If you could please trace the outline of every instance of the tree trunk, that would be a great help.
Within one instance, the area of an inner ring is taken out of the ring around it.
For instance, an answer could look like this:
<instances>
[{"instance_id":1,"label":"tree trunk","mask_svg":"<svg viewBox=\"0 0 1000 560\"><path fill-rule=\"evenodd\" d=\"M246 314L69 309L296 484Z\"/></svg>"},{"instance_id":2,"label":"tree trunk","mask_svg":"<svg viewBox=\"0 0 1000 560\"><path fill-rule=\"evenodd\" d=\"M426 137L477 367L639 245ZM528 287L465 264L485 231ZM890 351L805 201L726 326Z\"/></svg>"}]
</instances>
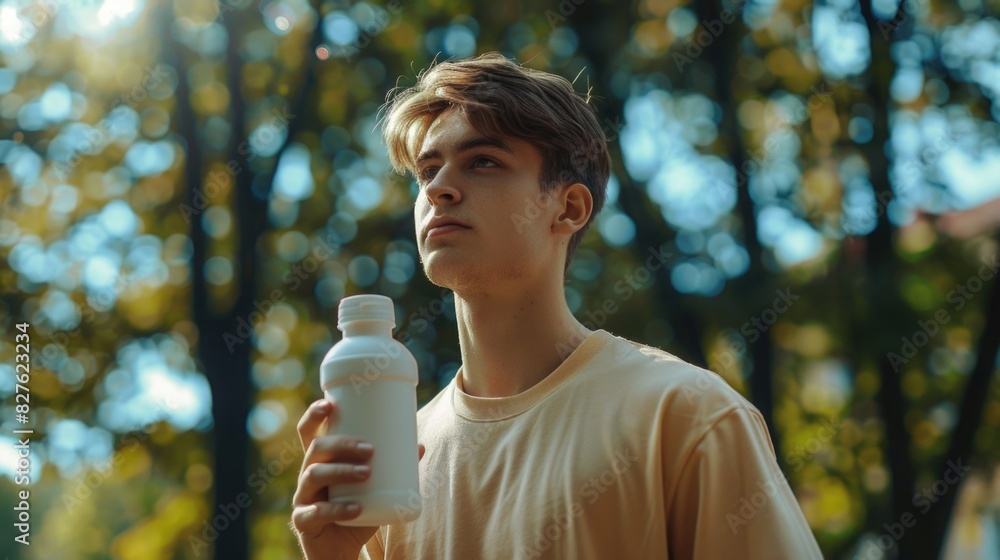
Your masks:
<instances>
[{"instance_id":1,"label":"tree trunk","mask_svg":"<svg viewBox=\"0 0 1000 560\"><path fill-rule=\"evenodd\" d=\"M994 278L984 312L985 321L977 347L976 361L966 383L962 399L958 408L960 414L952 435L949 446L937 470L937 480L955 479L947 473L952 470L952 463L970 466L974 453L974 439L981 422L1000 348L1000 280ZM951 487L939 501L931 505L927 526L932 531L916 531L919 550L928 550L932 558L938 558L942 549L961 484L965 480L961 478L959 484Z\"/></svg>"},{"instance_id":2,"label":"tree trunk","mask_svg":"<svg viewBox=\"0 0 1000 560\"><path fill-rule=\"evenodd\" d=\"M872 360L881 376L878 400L884 418L887 459L892 477L892 522L898 521L902 515L910 511L915 478L909 431L905 423L907 404L901 388L901 373L889 361L889 352L898 352L899 333L883 327L890 325L916 325L913 313L900 298L899 265L893 244L893 233L886 206L878 211L876 227L866 240L865 278L867 305L867 315L860 318L864 323L858 326L872 344ZM876 200L887 205L893 196L888 173L889 166L886 154L889 141L890 84L895 71L891 50L894 34L885 35L886 24L878 21L872 10L872 0L861 0L861 12L869 31L871 56L867 93L877 116L873 123L872 149L867 153ZM906 560L919 557L913 539L919 531L907 531L898 542L900 558ZM900 2L898 15L903 13L906 3Z\"/></svg>"},{"instance_id":3,"label":"tree trunk","mask_svg":"<svg viewBox=\"0 0 1000 560\"><path fill-rule=\"evenodd\" d=\"M252 343L248 340L232 345L233 353L229 352L223 340L224 335L243 309L241 301L255 289L252 277L248 286L244 268L234 279L233 288L240 293L236 306L221 314L212 313L204 272L208 249L208 238L200 220L208 202L203 197L204 166L197 116L193 113L190 102L191 92L186 79L189 64L185 64L182 46L175 43L172 49L178 59L177 119L180 131L186 142L184 171L188 192L187 203L193 211L188 215L193 250L191 261L192 317L198 332L197 355L211 390L213 427L211 441L214 463L213 505L206 521L210 526L224 504L238 504L240 493L245 493L248 475L249 443L246 426L250 403L250 385L248 376ZM239 515L228 521L226 529L199 533L194 536L198 545L213 546L216 558L248 558L248 513L240 506ZM244 115L243 108L234 101L240 98L238 90L234 94L233 138L243 138L242 124ZM250 176L249 170L235 176L237 197ZM206 536L217 535L210 544L200 540Z\"/></svg>"},{"instance_id":4,"label":"tree trunk","mask_svg":"<svg viewBox=\"0 0 1000 560\"><path fill-rule=\"evenodd\" d=\"M722 108L722 118L719 134L727 139L728 157L740 178L748 152L737 119L738 101L733 98L733 80L739 75L737 62L740 42L746 35L742 18L738 13L735 20L705 51L711 69L717 70L712 81L715 91L711 92ZM750 195L750 177L746 176L742 185L737 182L737 209L743 224L744 242L750 261L747 273L733 281L734 289L745 296L740 299L745 302L744 313L748 319L769 307L774 295L774 286L762 263L763 248L759 241L754 203ZM765 419L780 465L784 467L784 456L781 452L780 433L774 423L773 352L772 328L762 331L758 341L747 346L752 367L749 378L751 399ZM699 21L723 21L722 14L726 8L721 0L699 3Z\"/></svg>"},{"instance_id":5,"label":"tree trunk","mask_svg":"<svg viewBox=\"0 0 1000 560\"><path fill-rule=\"evenodd\" d=\"M589 74L596 76L602 90L609 91L613 71L617 66L615 60L616 54L599 47L605 44L614 44L614 40L598 39L605 36L626 36L634 21L629 10L629 17L607 18L607 6L599 6L597 1L580 4L572 17L572 23L579 36L588 38L580 42L580 50L589 63ZM688 298L674 289L670 277L670 269L665 266L654 272L656 296L665 317L675 330L679 357L700 366L709 367L702 342L704 322L694 311ZM615 171L620 183L618 205L634 221L636 229L636 243L632 246L639 260L646 260L648 247L657 248L673 239L675 235L664 222L640 186L634 184L625 170L620 157L613 157ZM598 107L598 119L605 123L620 123L624 110L624 101L611 96L604 98L605 107ZM609 142L609 150L614 154L614 144ZM619 130L611 130L616 138Z\"/></svg>"}]
</instances>

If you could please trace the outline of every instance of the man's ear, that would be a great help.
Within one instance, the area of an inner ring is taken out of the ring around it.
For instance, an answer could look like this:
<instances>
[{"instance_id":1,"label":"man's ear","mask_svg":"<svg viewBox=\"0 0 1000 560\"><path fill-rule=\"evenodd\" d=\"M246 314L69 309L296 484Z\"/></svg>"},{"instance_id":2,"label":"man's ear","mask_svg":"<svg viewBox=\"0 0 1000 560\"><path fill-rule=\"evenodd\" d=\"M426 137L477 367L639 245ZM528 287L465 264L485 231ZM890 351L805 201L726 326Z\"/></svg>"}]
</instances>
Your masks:
<instances>
[{"instance_id":1,"label":"man's ear","mask_svg":"<svg viewBox=\"0 0 1000 560\"><path fill-rule=\"evenodd\" d=\"M552 224L552 232L557 233L562 233L571 235L585 226L590 218L593 208L593 198L588 188L581 183L573 183L562 188L557 197L557 201L561 207Z\"/></svg>"}]
</instances>

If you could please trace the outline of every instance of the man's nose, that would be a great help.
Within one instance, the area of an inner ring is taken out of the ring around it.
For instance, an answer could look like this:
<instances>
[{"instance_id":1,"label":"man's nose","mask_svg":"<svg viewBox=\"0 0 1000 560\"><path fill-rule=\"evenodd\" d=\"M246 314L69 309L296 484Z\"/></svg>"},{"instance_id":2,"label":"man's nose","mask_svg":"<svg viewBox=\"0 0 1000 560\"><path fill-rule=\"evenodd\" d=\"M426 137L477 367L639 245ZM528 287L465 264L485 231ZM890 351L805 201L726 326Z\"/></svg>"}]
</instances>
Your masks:
<instances>
[{"instance_id":1,"label":"man's nose","mask_svg":"<svg viewBox=\"0 0 1000 560\"><path fill-rule=\"evenodd\" d=\"M445 167L439 170L425 190L429 202L434 206L454 204L458 203L462 197L461 192L456 186L455 181L452 180L451 171Z\"/></svg>"}]
</instances>

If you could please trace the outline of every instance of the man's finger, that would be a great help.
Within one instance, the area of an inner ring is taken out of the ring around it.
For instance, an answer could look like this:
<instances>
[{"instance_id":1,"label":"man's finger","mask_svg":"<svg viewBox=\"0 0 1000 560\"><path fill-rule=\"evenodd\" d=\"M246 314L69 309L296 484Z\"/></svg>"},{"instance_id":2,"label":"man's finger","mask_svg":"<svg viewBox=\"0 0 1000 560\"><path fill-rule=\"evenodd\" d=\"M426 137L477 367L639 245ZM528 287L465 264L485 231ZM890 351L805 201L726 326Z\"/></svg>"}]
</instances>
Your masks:
<instances>
[{"instance_id":1,"label":"man's finger","mask_svg":"<svg viewBox=\"0 0 1000 560\"><path fill-rule=\"evenodd\" d=\"M325 419L329 421L327 428L328 430L335 426L338 421L339 408L336 403L325 399L321 399L312 403L305 412L297 425L297 429L303 450L307 450L314 439L320 435L320 430Z\"/></svg>"},{"instance_id":2,"label":"man's finger","mask_svg":"<svg viewBox=\"0 0 1000 560\"><path fill-rule=\"evenodd\" d=\"M293 510L292 523L298 533L317 533L327 526L336 521L353 519L361 514L361 507L357 504L337 503L325 501L321 501L307 506L298 506Z\"/></svg>"}]
</instances>

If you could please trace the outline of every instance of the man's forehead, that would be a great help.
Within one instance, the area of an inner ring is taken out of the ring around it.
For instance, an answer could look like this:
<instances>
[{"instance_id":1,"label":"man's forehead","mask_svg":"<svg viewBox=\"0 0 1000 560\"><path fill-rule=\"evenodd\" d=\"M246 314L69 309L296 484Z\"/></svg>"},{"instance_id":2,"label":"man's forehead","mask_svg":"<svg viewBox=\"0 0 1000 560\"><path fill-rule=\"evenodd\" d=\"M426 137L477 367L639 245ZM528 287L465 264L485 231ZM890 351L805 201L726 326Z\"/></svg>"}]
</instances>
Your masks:
<instances>
[{"instance_id":1,"label":"man's forehead","mask_svg":"<svg viewBox=\"0 0 1000 560\"><path fill-rule=\"evenodd\" d=\"M426 145L431 141L440 137L446 137L451 138L477 135L478 133L468 120L464 113L455 109L450 109L443 112L432 121L424 137L423 143Z\"/></svg>"},{"instance_id":2,"label":"man's forehead","mask_svg":"<svg viewBox=\"0 0 1000 560\"><path fill-rule=\"evenodd\" d=\"M432 122L420 143L416 152L419 160L421 154L426 154L431 152L438 153L441 148L449 146L459 148L466 147L493 146L509 152L537 149L534 145L519 138L502 134L485 134L474 127L463 112L456 109L449 109L441 114Z\"/></svg>"}]
</instances>

